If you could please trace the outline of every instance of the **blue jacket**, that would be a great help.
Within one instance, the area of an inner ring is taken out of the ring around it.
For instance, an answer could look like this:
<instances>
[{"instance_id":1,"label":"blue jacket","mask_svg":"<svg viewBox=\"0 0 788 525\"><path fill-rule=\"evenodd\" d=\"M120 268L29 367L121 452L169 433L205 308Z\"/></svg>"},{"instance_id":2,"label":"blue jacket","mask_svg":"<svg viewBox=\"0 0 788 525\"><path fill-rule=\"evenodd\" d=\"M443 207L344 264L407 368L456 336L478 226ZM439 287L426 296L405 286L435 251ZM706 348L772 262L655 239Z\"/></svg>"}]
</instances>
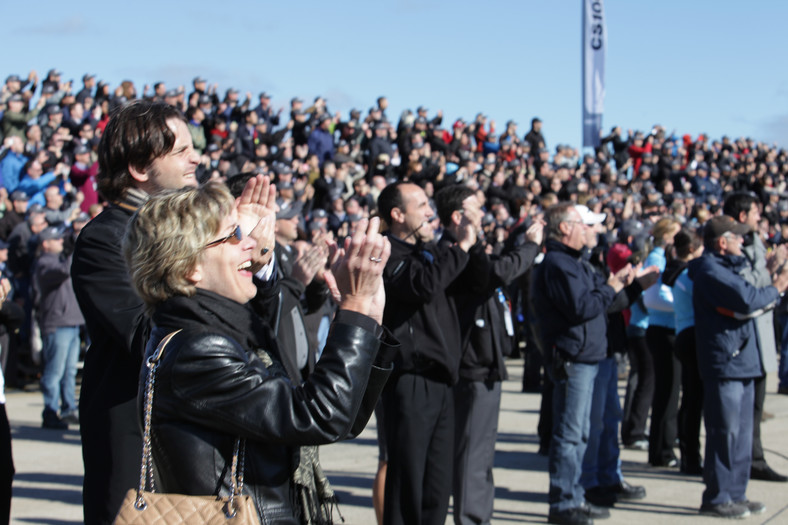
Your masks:
<instances>
[{"instance_id":1,"label":"blue jacket","mask_svg":"<svg viewBox=\"0 0 788 525\"><path fill-rule=\"evenodd\" d=\"M761 309L773 307L779 299L779 292L771 285L757 288L743 279L739 273L747 263L745 257L729 255L723 256L713 253L707 253L690 262L688 273L694 284L693 293L699 372L703 380L760 378L763 374L754 319L748 317Z\"/></svg>"},{"instance_id":2,"label":"blue jacket","mask_svg":"<svg viewBox=\"0 0 788 525\"><path fill-rule=\"evenodd\" d=\"M645 331L650 324L655 324L659 326L672 327L666 320L668 314L664 312L656 312L660 319L656 324L651 322L650 317L651 309L646 309L642 295L631 307L630 327L642 330L641 334L645 335ZM665 250L661 247L655 247L648 255L642 266L647 267L652 265L656 265L661 273L665 270L666 262ZM661 286L661 279L660 281L653 286ZM631 335L633 331L631 329L627 331Z\"/></svg>"},{"instance_id":3,"label":"blue jacket","mask_svg":"<svg viewBox=\"0 0 788 525\"><path fill-rule=\"evenodd\" d=\"M664 285L661 277L651 290L643 293L650 296L645 302L648 314L647 321L648 326L656 326L673 329L675 328L672 291L668 286ZM655 247L649 254L644 262L643 266L648 267L652 265L656 265L662 274L665 271L667 263L665 249L662 247Z\"/></svg>"},{"instance_id":4,"label":"blue jacket","mask_svg":"<svg viewBox=\"0 0 788 525\"><path fill-rule=\"evenodd\" d=\"M321 166L327 160L332 160L334 155L334 147L332 134L320 128L318 128L313 130L308 139L308 144L309 154L317 154Z\"/></svg>"},{"instance_id":5,"label":"blue jacket","mask_svg":"<svg viewBox=\"0 0 788 525\"><path fill-rule=\"evenodd\" d=\"M685 329L693 327L695 323L694 316L694 311L692 303L693 289L693 283L688 275L688 271L686 268L676 280L673 286L674 309L674 313L676 329L676 335Z\"/></svg>"},{"instance_id":6,"label":"blue jacket","mask_svg":"<svg viewBox=\"0 0 788 525\"><path fill-rule=\"evenodd\" d=\"M546 242L547 252L543 262L535 268L531 290L531 299L539 325L544 349L548 356L550 349L558 349L566 360L587 363L596 363L607 357L607 319L606 312L616 294L613 288L607 285L605 277L593 269L590 263L583 261L581 252L570 248L557 240L551 239Z\"/></svg>"},{"instance_id":7,"label":"blue jacket","mask_svg":"<svg viewBox=\"0 0 788 525\"><path fill-rule=\"evenodd\" d=\"M21 175L22 170L28 159L24 155L10 152L0 161L0 171L2 174L2 186L5 187L9 195L17 188Z\"/></svg>"},{"instance_id":8,"label":"blue jacket","mask_svg":"<svg viewBox=\"0 0 788 525\"><path fill-rule=\"evenodd\" d=\"M18 190L23 191L29 196L28 206L32 206L34 204L40 204L45 207L46 201L44 195L45 189L58 178L53 171L43 174L37 179L33 179L26 174L20 181L17 187Z\"/></svg>"}]
</instances>

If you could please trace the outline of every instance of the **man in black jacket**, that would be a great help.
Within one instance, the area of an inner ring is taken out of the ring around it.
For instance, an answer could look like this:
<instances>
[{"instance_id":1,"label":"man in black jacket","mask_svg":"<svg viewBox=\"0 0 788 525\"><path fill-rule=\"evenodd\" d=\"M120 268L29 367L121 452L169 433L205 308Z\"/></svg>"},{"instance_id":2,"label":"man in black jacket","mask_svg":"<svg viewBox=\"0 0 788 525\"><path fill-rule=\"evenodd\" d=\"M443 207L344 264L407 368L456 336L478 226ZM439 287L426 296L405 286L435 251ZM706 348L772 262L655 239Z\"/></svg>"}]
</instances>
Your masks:
<instances>
[{"instance_id":1,"label":"man in black jacket","mask_svg":"<svg viewBox=\"0 0 788 525\"><path fill-rule=\"evenodd\" d=\"M276 274L279 287L277 296L270 306L275 308L270 322L273 334L280 351L280 358L294 382L299 383L307 378L313 369L317 360L317 348L311 341L305 321L305 315L319 310L329 298L329 290L322 276L327 261L328 251L325 245L312 245L300 255L294 246L298 237L298 227L302 208L299 201L293 203L281 203L279 211L276 215L275 237ZM324 242L321 238L318 242Z\"/></svg>"},{"instance_id":2,"label":"man in black jacket","mask_svg":"<svg viewBox=\"0 0 788 525\"><path fill-rule=\"evenodd\" d=\"M384 525L444 525L450 493L454 424L452 385L457 382L461 347L459 323L455 306L447 294L447 289L468 263L468 252L476 242L476 229L466 220L454 245L440 248L432 242L434 233L430 224L433 213L423 188L411 183L395 183L382 190L378 200L379 215L388 222L392 253L383 274L387 298L383 321L401 343L401 349L394 361L395 369L383 393L384 428L388 457L385 493Z\"/></svg>"},{"instance_id":3,"label":"man in black jacket","mask_svg":"<svg viewBox=\"0 0 788 525\"><path fill-rule=\"evenodd\" d=\"M630 265L606 279L581 260L586 240L586 226L573 203L558 203L547 210L547 251L544 261L535 269L531 291L531 303L540 305L535 312L541 329L542 347L546 353L547 369L554 383L553 402L553 434L549 456L550 487L548 523L582 525L593 523L593 517L606 518L610 512L584 503L584 488L580 484L581 464L589 433L591 401L598 364L606 355L606 312L616 294L632 281L633 273Z\"/></svg>"},{"instance_id":4,"label":"man in black jacket","mask_svg":"<svg viewBox=\"0 0 788 525\"><path fill-rule=\"evenodd\" d=\"M139 458L142 442L136 407L137 387L142 357L149 330L143 303L133 289L121 250L121 242L128 221L136 209L152 194L166 189L198 185L194 173L199 162L184 118L178 110L166 104L138 101L122 107L111 118L99 146L99 191L111 204L85 227L77 241L71 270L74 288L92 343L86 355L79 405L79 414L85 472L83 484L84 519L86 524L111 523L127 490L138 485Z\"/></svg>"},{"instance_id":5,"label":"man in black jacket","mask_svg":"<svg viewBox=\"0 0 788 525\"><path fill-rule=\"evenodd\" d=\"M510 354L514 332L512 316L503 288L529 269L539 251L544 223L535 222L527 229L525 242L499 255L487 255L484 242L478 242L470 252L470 261L460 276L450 287L450 292L457 304L462 336L462 351L458 382L454 387L455 418L453 496L455 525L467 525L489 523L492 518L494 498L493 468L501 395L501 382L508 377L503 356ZM438 245L449 248L462 235L463 219L468 213L481 217L481 206L473 189L463 185L453 185L443 189L435 196L438 213L445 230Z\"/></svg>"}]
</instances>

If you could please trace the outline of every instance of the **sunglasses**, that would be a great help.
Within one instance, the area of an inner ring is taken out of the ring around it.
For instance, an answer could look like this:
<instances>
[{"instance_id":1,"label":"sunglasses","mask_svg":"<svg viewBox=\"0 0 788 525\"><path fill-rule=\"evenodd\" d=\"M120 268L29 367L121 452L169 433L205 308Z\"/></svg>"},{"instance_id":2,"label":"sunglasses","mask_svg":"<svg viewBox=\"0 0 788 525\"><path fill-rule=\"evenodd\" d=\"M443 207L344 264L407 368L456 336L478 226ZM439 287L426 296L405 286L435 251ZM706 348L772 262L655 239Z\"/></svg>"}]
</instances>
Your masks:
<instances>
[{"instance_id":1,"label":"sunglasses","mask_svg":"<svg viewBox=\"0 0 788 525\"><path fill-rule=\"evenodd\" d=\"M239 225L236 225L234 230L230 234L225 237L212 241L205 245L204 248L208 248L217 245L222 244L234 238L239 242L243 239L243 234Z\"/></svg>"}]
</instances>

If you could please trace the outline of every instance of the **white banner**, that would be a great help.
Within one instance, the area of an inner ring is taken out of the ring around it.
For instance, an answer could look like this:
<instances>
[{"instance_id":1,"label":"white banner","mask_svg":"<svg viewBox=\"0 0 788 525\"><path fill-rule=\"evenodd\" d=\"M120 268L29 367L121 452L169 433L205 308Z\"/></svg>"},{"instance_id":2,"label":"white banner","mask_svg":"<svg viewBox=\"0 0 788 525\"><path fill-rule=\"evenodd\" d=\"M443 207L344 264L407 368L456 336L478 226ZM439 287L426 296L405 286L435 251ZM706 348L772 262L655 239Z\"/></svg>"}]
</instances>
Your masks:
<instances>
[{"instance_id":1,"label":"white banner","mask_svg":"<svg viewBox=\"0 0 788 525\"><path fill-rule=\"evenodd\" d=\"M600 140L600 134L604 104L605 87L604 82L605 56L607 39L603 0L583 0L582 62L583 66L583 147L598 147Z\"/></svg>"}]
</instances>

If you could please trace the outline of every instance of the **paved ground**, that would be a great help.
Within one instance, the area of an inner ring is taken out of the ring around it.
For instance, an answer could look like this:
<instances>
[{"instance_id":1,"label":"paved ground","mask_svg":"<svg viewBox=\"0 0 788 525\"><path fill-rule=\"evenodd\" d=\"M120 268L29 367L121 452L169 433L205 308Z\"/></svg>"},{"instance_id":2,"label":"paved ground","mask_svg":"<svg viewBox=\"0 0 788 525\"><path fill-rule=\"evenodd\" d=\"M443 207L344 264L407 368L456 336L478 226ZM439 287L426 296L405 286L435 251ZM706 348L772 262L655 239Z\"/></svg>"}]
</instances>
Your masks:
<instances>
[{"instance_id":1,"label":"paved ground","mask_svg":"<svg viewBox=\"0 0 788 525\"><path fill-rule=\"evenodd\" d=\"M11 423L16 470L12 506L12 523L58 525L81 523L81 493L82 465L78 430L55 431L40 429L42 402L40 391L12 391L7 392L7 409ZM547 511L547 459L536 455L538 446L535 431L538 418L539 394L520 394L521 361L513 360L508 363L512 379L505 383L496 456L496 503L493 524L528 523L545 523ZM692 523L699 525L721 522L717 519L697 515L703 485L700 478L683 476L677 470L652 468L645 465L646 453L626 450L622 455L624 472L630 482L647 486L648 494L646 500L617 506L605 523L638 525ZM371 486L377 462L374 419L366 431L356 440L321 448L322 463L342 502L340 509L348 525L375 525L371 502ZM769 393L765 408L776 416L762 426L768 462L779 472L788 473L788 397ZM748 518L747 523L788 524L788 484L751 482L748 492L749 498L767 503L767 514ZM769 392L776 392L776 378L769 377Z\"/></svg>"}]
</instances>

